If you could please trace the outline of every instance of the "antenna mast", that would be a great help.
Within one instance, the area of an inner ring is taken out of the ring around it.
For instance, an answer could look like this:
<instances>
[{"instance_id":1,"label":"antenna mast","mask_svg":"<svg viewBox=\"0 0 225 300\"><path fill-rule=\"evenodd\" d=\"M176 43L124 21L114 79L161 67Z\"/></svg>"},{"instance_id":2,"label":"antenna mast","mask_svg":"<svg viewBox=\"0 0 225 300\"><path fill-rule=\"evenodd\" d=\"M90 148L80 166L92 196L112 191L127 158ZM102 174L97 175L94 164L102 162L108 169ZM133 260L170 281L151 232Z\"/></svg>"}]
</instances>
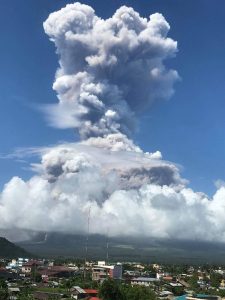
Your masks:
<instances>
[{"instance_id":1,"label":"antenna mast","mask_svg":"<svg viewBox=\"0 0 225 300\"><path fill-rule=\"evenodd\" d=\"M108 264L109 254L109 228L107 228L107 236L106 251L106 261Z\"/></svg>"},{"instance_id":2,"label":"antenna mast","mask_svg":"<svg viewBox=\"0 0 225 300\"><path fill-rule=\"evenodd\" d=\"M89 233L90 229L90 219L91 207L90 205L88 212L87 227L87 234L86 238L85 253L85 257L84 272L84 279L86 279L86 265L87 261L88 249Z\"/></svg>"}]
</instances>

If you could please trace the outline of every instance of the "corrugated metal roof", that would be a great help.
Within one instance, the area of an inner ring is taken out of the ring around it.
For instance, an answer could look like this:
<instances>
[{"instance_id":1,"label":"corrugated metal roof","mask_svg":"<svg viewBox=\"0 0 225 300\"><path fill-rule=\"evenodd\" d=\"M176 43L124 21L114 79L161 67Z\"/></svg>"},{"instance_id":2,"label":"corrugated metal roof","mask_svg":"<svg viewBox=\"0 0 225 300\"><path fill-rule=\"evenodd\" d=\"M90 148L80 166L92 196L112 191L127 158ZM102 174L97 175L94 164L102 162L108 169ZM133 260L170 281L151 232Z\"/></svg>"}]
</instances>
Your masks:
<instances>
[{"instance_id":1,"label":"corrugated metal roof","mask_svg":"<svg viewBox=\"0 0 225 300\"><path fill-rule=\"evenodd\" d=\"M80 293L82 294L86 294L86 291L78 286L74 286L73 289L74 289Z\"/></svg>"}]
</instances>

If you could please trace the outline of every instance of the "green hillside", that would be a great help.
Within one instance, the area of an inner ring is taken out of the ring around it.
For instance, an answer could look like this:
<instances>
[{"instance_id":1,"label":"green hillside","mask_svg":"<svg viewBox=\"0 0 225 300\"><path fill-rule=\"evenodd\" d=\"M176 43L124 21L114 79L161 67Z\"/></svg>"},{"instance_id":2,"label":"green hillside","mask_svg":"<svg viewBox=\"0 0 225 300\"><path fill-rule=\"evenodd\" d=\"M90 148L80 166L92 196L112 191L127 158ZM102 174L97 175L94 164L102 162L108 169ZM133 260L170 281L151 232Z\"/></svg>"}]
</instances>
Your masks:
<instances>
[{"instance_id":1,"label":"green hillside","mask_svg":"<svg viewBox=\"0 0 225 300\"><path fill-rule=\"evenodd\" d=\"M31 254L22 248L18 246L17 246L9 241L5 238L4 237L0 237L0 257L3 258L8 258L25 257L31 257Z\"/></svg>"}]
</instances>

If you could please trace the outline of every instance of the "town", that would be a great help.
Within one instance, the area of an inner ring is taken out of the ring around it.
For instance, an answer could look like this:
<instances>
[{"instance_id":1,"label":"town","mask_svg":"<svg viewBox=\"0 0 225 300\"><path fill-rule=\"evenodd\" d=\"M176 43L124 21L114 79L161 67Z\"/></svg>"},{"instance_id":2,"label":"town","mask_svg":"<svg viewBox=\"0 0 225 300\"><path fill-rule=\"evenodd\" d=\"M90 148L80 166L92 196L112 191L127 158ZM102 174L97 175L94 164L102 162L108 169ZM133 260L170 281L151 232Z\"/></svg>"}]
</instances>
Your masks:
<instances>
[{"instance_id":1,"label":"town","mask_svg":"<svg viewBox=\"0 0 225 300\"><path fill-rule=\"evenodd\" d=\"M17 258L11 260L2 258L0 261L0 300L10 299L14 300L37 299L50 300L57 299L120 300L153 300L157 299L180 300L216 300L225 299L225 267L221 266L201 265L173 265L151 264L132 262L124 262L86 261L71 259L39 259Z\"/></svg>"}]
</instances>

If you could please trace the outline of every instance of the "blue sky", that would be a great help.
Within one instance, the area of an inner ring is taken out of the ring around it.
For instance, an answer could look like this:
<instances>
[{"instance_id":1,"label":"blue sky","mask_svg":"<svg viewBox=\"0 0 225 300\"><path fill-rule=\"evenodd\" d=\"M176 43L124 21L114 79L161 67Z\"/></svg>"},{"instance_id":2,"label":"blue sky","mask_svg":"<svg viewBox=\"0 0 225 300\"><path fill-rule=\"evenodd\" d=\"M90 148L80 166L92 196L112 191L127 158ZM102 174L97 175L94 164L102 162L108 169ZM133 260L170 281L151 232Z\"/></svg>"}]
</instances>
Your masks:
<instances>
[{"instance_id":1,"label":"blue sky","mask_svg":"<svg viewBox=\"0 0 225 300\"><path fill-rule=\"evenodd\" d=\"M165 158L183 166L182 176L190 180L190 186L196 190L212 194L215 190L214 181L218 179L225 179L225 35L225 1L192 0L186 1L176 0L121 1L117 0L81 1L91 5L99 16L108 17L120 6L124 4L131 6L143 16L147 16L152 13L159 12L163 14L171 26L169 36L178 41L179 51L176 58L166 61L168 65L178 71L182 79L175 87L175 93L170 101L157 104L141 118L138 132L135 137L135 141L146 151L160 150ZM50 42L44 32L42 24L50 13L64 6L71 1L29 0L12 1L0 1L1 49L1 67L0 80L1 84L0 101L0 131L1 145L0 152L5 154L12 153L17 147L43 146L54 144L60 141L74 141L76 136L73 130L60 130L48 127L43 115L36 109L39 105L47 103L55 103L57 99L52 87L57 64L54 45ZM31 173L27 168L27 164L7 159L0 159L1 170L0 179L1 186L16 174L26 179L30 177Z\"/></svg>"}]
</instances>

